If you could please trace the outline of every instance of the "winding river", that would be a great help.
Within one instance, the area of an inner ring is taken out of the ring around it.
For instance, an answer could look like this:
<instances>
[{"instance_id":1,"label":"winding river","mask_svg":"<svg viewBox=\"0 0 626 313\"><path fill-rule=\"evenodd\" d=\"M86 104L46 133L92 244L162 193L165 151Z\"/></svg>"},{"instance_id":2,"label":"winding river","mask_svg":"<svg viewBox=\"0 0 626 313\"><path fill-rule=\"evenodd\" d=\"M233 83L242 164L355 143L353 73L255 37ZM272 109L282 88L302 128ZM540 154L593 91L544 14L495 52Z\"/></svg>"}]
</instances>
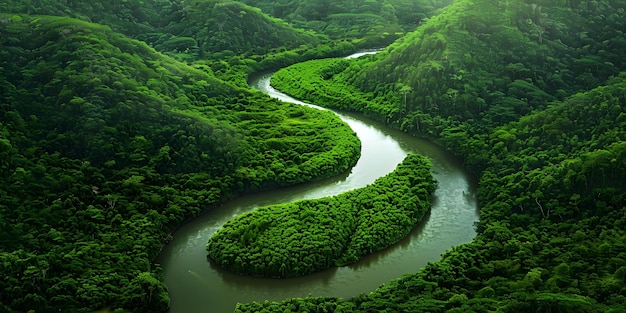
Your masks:
<instances>
[{"instance_id":1,"label":"winding river","mask_svg":"<svg viewBox=\"0 0 626 313\"><path fill-rule=\"evenodd\" d=\"M471 241L476 234L473 225L478 219L478 207L475 195L475 180L452 155L440 147L425 140L419 139L356 115L335 112L356 132L362 143L362 155L351 172L331 179L239 197L212 211L184 225L173 234L173 240L164 248L157 261L163 267L165 282L168 287L171 299L170 313L218 312L233 312L236 303L267 300L276 301L291 297L323 296L349 298L372 291L382 284L387 283L405 273L417 271L429 262L437 261L442 253L453 246ZM303 277L284 279L269 279L240 276L212 266L207 260L205 246L208 239L227 221L242 213L267 205L334 195L370 184L379 177L391 172L407 153L417 153L427 156L433 163L432 172L439 185L434 195L433 207L422 222L406 238L385 250L374 254L350 266L332 269ZM298 101L273 89L270 85L271 73L258 77L250 82L251 86L281 100L321 108ZM350 56L362 56L368 52Z\"/></svg>"}]
</instances>

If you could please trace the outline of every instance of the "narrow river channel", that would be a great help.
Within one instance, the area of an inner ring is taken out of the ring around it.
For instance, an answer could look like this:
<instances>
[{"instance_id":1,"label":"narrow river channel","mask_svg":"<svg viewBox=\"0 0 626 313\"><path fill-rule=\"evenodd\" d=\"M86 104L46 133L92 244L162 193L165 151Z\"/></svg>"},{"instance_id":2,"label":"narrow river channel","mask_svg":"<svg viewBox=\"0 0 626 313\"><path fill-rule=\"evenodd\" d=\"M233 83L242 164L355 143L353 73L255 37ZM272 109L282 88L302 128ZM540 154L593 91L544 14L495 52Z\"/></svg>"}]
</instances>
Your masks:
<instances>
[{"instance_id":1,"label":"narrow river channel","mask_svg":"<svg viewBox=\"0 0 626 313\"><path fill-rule=\"evenodd\" d=\"M184 225L173 234L173 239L163 250L157 261L164 269L165 282L168 287L171 300L170 313L220 312L233 312L236 303L267 300L276 301L292 297L323 296L349 298L372 291L381 285L408 272L415 272L428 263L439 260L442 253L454 246L471 241L475 235L473 224L478 220L478 208L475 195L476 181L452 155L440 147L427 141L416 138L356 115L336 112L357 134L363 144L361 157L351 172L331 179L239 197L212 211ZM339 194L349 190L366 186L379 177L391 172L407 153L417 153L427 156L433 163L432 173L439 185L435 194L431 211L417 227L403 240L387 249L372 255L351 266L333 269L302 277L286 279L268 279L240 276L220 269L207 262L205 246L208 239L227 221L242 213L250 211L262 206ZM307 105L275 90L270 85L271 73L258 77L250 82L251 86L281 100Z\"/></svg>"}]
</instances>

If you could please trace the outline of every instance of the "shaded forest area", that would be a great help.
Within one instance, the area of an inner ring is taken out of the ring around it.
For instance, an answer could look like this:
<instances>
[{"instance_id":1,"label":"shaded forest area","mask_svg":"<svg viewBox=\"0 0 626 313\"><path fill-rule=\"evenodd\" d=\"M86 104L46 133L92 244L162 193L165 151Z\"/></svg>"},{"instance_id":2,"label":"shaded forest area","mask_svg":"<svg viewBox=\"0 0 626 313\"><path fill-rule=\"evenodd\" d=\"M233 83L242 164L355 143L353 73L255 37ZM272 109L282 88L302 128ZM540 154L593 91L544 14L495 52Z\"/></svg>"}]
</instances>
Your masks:
<instances>
[{"instance_id":1,"label":"shaded forest area","mask_svg":"<svg viewBox=\"0 0 626 313\"><path fill-rule=\"evenodd\" d=\"M359 143L350 129L330 114L281 104L246 89L248 74L315 58L338 56L365 46L385 44L406 30L412 30L379 54L354 60L327 60L299 65L298 70L285 70L273 83L290 93L322 105L356 111L418 136L429 137L463 158L468 168L480 178L481 217L474 242L450 249L441 260L353 299L307 298L237 305L238 312L340 311L483 312L622 312L626 304L626 75L624 71L626 0L500 1L490 0L426 1L259 1L247 4L231 1L47 1L0 1L0 219L0 273L0 311L55 310L89 312L106 307L122 312L166 312L169 300L154 259L172 229L186 219L237 194L330 176L348 169L358 159Z\"/></svg>"},{"instance_id":2,"label":"shaded forest area","mask_svg":"<svg viewBox=\"0 0 626 313\"><path fill-rule=\"evenodd\" d=\"M128 1L108 0L95 2L36 0L1 0L0 4L7 12L44 15L66 16L109 26L115 31L146 42L159 51L187 60L209 59L217 60L240 55L251 56L255 55L254 59L262 58L265 54L300 48L325 50L324 45L344 41L362 47L387 45L407 31L413 30L423 18L431 16L451 1L412 0L338 1L319 0L313 1L282 1L162 0ZM344 55L340 51L337 56Z\"/></svg>"},{"instance_id":3,"label":"shaded forest area","mask_svg":"<svg viewBox=\"0 0 626 313\"><path fill-rule=\"evenodd\" d=\"M282 19L299 28L308 29L328 35L331 39L356 39L366 41L368 47L387 44L408 31L414 30L421 22L452 2L448 0L442 1L415 0L341 1L320 0L316 1L294 0L288 0L270 1L266 0L256 1L247 0L240 1L260 8L265 12L271 15Z\"/></svg>"},{"instance_id":4,"label":"shaded forest area","mask_svg":"<svg viewBox=\"0 0 626 313\"><path fill-rule=\"evenodd\" d=\"M106 307L149 312L168 310L169 298L160 277L158 265L152 263L175 226L205 210L239 194L329 177L347 171L360 156L360 143L353 131L332 113L306 109L296 105L287 105L216 78L209 67L202 64L190 66L158 53L143 42L129 39L105 26L65 17L0 14L0 89L0 175L2 179L0 186L0 270L5 278L0 283L0 310L5 311L46 311L55 310L91 312Z\"/></svg>"}]
</instances>

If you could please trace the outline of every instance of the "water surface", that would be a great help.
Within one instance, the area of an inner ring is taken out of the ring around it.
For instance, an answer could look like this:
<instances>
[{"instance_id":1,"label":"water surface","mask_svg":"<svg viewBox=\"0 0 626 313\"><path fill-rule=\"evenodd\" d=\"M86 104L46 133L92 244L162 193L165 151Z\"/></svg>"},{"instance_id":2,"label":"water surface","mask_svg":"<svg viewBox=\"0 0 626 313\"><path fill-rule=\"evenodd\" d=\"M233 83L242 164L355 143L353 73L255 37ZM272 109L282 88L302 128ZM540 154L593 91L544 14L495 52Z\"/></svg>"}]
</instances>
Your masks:
<instances>
[{"instance_id":1,"label":"water surface","mask_svg":"<svg viewBox=\"0 0 626 313\"><path fill-rule=\"evenodd\" d=\"M164 268L165 282L170 292L172 313L219 312L233 312L236 303L267 300L276 301L294 297L321 296L348 298L372 291L381 285L408 272L415 272L428 263L439 260L441 254L453 246L471 241L476 234L473 225L478 219L478 210L475 194L475 180L452 155L440 147L427 141L410 136L359 116L345 113L337 113L358 135L362 143L361 157L350 172L331 179L239 197L212 211L184 225L173 234L173 239L163 250L157 261ZM357 263L346 267L336 268L302 277L283 279L255 278L237 275L223 270L207 262L205 246L208 240L224 223L240 214L262 206L333 195L368 185L378 178L390 172L403 160L407 153L417 153L427 156L433 164L432 172L439 185L435 193L431 211L407 237L391 247L363 259ZM257 77L251 82L251 86L281 100L308 105L274 90L269 84L271 73Z\"/></svg>"}]
</instances>

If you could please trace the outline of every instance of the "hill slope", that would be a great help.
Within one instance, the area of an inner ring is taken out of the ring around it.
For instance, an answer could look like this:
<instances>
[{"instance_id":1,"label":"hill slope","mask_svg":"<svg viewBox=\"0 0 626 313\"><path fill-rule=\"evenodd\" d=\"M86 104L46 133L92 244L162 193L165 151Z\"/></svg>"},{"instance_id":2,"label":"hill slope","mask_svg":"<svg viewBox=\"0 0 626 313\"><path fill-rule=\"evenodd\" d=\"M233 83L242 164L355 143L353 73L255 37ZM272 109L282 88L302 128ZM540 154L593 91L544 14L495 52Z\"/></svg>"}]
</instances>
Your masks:
<instances>
[{"instance_id":1,"label":"hill slope","mask_svg":"<svg viewBox=\"0 0 626 313\"><path fill-rule=\"evenodd\" d=\"M210 57L212 53L226 50L237 55L242 53L251 54L263 54L277 48L292 49L304 45L314 46L324 40L322 36L296 29L279 19L270 17L258 9L236 1L193 0L195 1L185 1L171 19L168 26L164 27L164 33L174 35L163 42L164 38L159 38L154 45L171 52L172 48L179 51L188 48L199 49L200 56ZM198 46L194 46L192 41L187 39L189 46L173 47L169 45L181 44L183 38L193 38Z\"/></svg>"},{"instance_id":2,"label":"hill slope","mask_svg":"<svg viewBox=\"0 0 626 313\"><path fill-rule=\"evenodd\" d=\"M335 39L354 39L368 41L370 46L388 44L400 34L414 30L424 18L431 16L438 9L446 6L453 1L405 0L351 1L347 0L332 1L324 0L287 0L271 1L265 0L259 1L243 0L247 4L258 7L269 14L282 19L297 27L314 30L319 33L323 33Z\"/></svg>"},{"instance_id":3,"label":"hill slope","mask_svg":"<svg viewBox=\"0 0 626 313\"><path fill-rule=\"evenodd\" d=\"M257 190L331 176L348 169L358 159L360 146L355 134L332 113L287 105L216 79L207 67L191 67L160 54L142 42L131 40L105 26L63 17L0 14L0 114L0 241L0 271L6 279L0 282L0 307L2 311L56 310L88 312L107 307L128 309L134 312L165 312L169 301L165 287L159 279L159 268L151 264L173 228L184 220L241 192Z\"/></svg>"},{"instance_id":4,"label":"hill slope","mask_svg":"<svg viewBox=\"0 0 626 313\"><path fill-rule=\"evenodd\" d=\"M102 1L94 2L72 1L12 1L0 0L3 12L63 16L67 16L110 26L114 30L127 36L145 41L161 52L184 53L194 58L221 58L222 54L212 55L228 49L229 54L263 54L274 49L283 48L293 49L305 44L314 46L326 38L314 33L296 29L281 20L268 16L257 9L236 1L203 0L181 1L160 0Z\"/></svg>"},{"instance_id":5,"label":"hill slope","mask_svg":"<svg viewBox=\"0 0 626 313\"><path fill-rule=\"evenodd\" d=\"M550 101L560 99L579 91L596 87L624 67L626 41L624 37L625 1L614 1L610 3L579 3L573 1L564 6L550 2L529 4L517 1L457 1L403 40L394 44L374 62L350 70L345 79L366 91L371 91L393 102L410 120L424 114L462 121L477 120L484 126L506 123L535 110L543 110ZM404 104L402 87L410 91ZM407 130L415 130L415 123L406 123Z\"/></svg>"}]
</instances>

